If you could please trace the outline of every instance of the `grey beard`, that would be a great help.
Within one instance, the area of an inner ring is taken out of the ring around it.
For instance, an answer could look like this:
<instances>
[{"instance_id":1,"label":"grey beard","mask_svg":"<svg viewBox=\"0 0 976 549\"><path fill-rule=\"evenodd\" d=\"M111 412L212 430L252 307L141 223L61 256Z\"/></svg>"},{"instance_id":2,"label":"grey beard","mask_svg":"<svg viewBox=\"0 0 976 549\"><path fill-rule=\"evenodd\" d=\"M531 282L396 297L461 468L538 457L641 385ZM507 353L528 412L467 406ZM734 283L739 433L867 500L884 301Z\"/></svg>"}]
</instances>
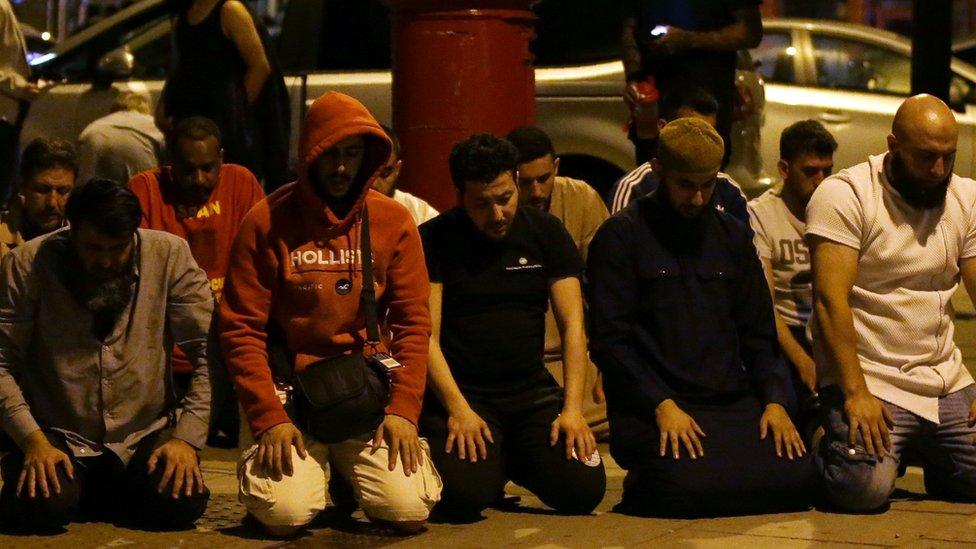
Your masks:
<instances>
[{"instance_id":1,"label":"grey beard","mask_svg":"<svg viewBox=\"0 0 976 549\"><path fill-rule=\"evenodd\" d=\"M129 272L105 281L96 281L86 280L83 285L84 296L82 301L86 309L97 315L117 315L125 310L132 298L133 293L134 273Z\"/></svg>"}]
</instances>

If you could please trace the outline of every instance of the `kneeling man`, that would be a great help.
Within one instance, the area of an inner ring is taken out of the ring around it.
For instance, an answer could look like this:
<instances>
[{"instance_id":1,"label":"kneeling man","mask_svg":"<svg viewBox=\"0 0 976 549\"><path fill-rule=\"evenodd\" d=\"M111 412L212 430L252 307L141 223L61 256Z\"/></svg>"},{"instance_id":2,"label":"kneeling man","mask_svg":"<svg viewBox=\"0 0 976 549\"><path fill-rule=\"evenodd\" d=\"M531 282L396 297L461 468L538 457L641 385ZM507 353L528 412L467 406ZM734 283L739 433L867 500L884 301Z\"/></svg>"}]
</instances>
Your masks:
<instances>
[{"instance_id":1,"label":"kneeling man","mask_svg":"<svg viewBox=\"0 0 976 549\"><path fill-rule=\"evenodd\" d=\"M214 304L205 273L195 264L186 241L164 232L137 229L142 213L138 199L127 189L112 181L95 180L70 195L65 212L71 227L23 244L2 258L0 302L0 424L18 447L2 461L3 487L0 496L0 519L5 527L34 531L57 530L79 515L106 520L132 519L142 527L188 527L203 514L209 495L202 478L197 454L206 440L210 403L208 336ZM190 387L179 402L175 398L169 357L175 341L194 365Z\"/></svg>"},{"instance_id":2,"label":"kneeling man","mask_svg":"<svg viewBox=\"0 0 976 549\"><path fill-rule=\"evenodd\" d=\"M605 222L590 245L588 270L591 322L591 356L604 375L613 457L627 471L621 510L638 514L693 516L781 510L802 504L812 470L800 437L789 415L794 400L790 373L778 350L770 293L748 227L729 215L709 207L724 149L720 135L706 122L684 117L662 128L654 170L663 178L659 189Z\"/></svg>"}]
</instances>

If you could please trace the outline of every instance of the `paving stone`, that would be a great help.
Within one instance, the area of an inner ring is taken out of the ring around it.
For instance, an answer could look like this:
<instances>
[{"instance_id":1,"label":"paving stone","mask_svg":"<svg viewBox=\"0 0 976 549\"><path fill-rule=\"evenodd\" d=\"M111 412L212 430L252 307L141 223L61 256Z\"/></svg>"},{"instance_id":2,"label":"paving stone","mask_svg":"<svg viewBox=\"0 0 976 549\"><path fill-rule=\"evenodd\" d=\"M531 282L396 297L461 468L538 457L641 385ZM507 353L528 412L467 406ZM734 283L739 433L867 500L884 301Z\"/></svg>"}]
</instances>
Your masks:
<instances>
[{"instance_id":1,"label":"paving stone","mask_svg":"<svg viewBox=\"0 0 976 549\"><path fill-rule=\"evenodd\" d=\"M843 543L811 541L802 539L789 539L777 537L738 534L730 535L701 530L691 527L647 542L636 547L643 548L672 547L676 548L731 549L739 548L748 549L795 549L818 548L831 549L835 548L850 549L855 545ZM861 546L871 546L862 544Z\"/></svg>"}]
</instances>

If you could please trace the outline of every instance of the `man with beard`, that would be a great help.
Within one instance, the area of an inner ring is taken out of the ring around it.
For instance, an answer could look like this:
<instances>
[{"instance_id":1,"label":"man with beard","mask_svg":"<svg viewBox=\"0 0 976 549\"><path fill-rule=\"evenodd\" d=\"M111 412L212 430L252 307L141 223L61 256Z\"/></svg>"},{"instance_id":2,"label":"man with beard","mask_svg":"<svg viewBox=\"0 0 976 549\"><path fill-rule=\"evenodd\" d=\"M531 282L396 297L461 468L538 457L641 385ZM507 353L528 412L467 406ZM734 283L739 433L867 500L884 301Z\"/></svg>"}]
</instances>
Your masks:
<instances>
[{"instance_id":1,"label":"man with beard","mask_svg":"<svg viewBox=\"0 0 976 549\"><path fill-rule=\"evenodd\" d=\"M796 371L805 427L814 422L817 399L816 369L807 332L807 325L812 312L812 277L809 251L804 239L806 214L805 210L814 191L833 169L833 154L838 146L832 135L817 120L806 120L793 124L784 130L780 139L780 160L777 167L784 182L781 188L771 189L748 204L750 222L755 235L754 239L773 298L777 337L784 354Z\"/></svg>"},{"instance_id":2,"label":"man with beard","mask_svg":"<svg viewBox=\"0 0 976 549\"><path fill-rule=\"evenodd\" d=\"M585 263L589 245L597 229L609 216L607 209L598 193L585 181L558 175L559 159L549 136L539 128L528 126L514 129L506 137L515 147L519 155L517 168L520 205L533 207L551 214L560 220L570 235L580 255ZM608 429L603 391L596 368L588 361L585 383L583 413L595 436L605 437ZM563 379L563 360L562 345L554 312L551 308L546 314L545 365L557 380Z\"/></svg>"},{"instance_id":3,"label":"man with beard","mask_svg":"<svg viewBox=\"0 0 976 549\"><path fill-rule=\"evenodd\" d=\"M19 192L11 201L7 210L0 213L0 257L28 240L53 231L64 226L64 209L67 199L75 185L78 168L73 147L66 141L37 138L25 148L21 162L21 182Z\"/></svg>"},{"instance_id":4,"label":"man with beard","mask_svg":"<svg viewBox=\"0 0 976 549\"><path fill-rule=\"evenodd\" d=\"M204 272L198 268L184 240L162 232L137 229L142 214L136 196L115 182L96 179L71 195L65 208L70 228L24 244L5 256L0 267L3 279L0 308L0 424L17 447L2 460L3 489L0 493L0 520L5 528L35 532L56 530L76 518L116 521L131 520L143 528L187 528L203 513L209 494L203 483L198 454L205 441L210 402L208 336L214 304ZM191 359L195 367L189 390L179 401L173 397L169 355L175 341Z\"/></svg>"},{"instance_id":5,"label":"man with beard","mask_svg":"<svg viewBox=\"0 0 976 549\"><path fill-rule=\"evenodd\" d=\"M179 121L170 136L171 165L138 174L129 182L129 186L139 199L144 215L141 227L169 232L187 240L194 258L207 274L215 301L219 304L232 245L243 218L254 205L265 196L255 176L243 166L223 163L220 131L214 122L202 117L191 117ZM237 447L239 426L238 407L231 383L222 367L214 369L214 425L207 443L219 447ZM184 390L188 387L194 367L179 350L175 349L173 355L173 370L177 384Z\"/></svg>"},{"instance_id":6,"label":"man with beard","mask_svg":"<svg viewBox=\"0 0 976 549\"><path fill-rule=\"evenodd\" d=\"M591 357L603 373L610 422L611 454L627 472L620 511L642 515L698 516L784 510L803 505L812 471L801 439L788 413L794 402L789 371L778 350L769 290L747 226L736 219L709 206L723 153L722 140L712 126L700 120L685 118L671 122L662 129L654 169L663 179L660 188L604 223L591 243L587 270L591 321Z\"/></svg>"},{"instance_id":7,"label":"man with beard","mask_svg":"<svg viewBox=\"0 0 976 549\"><path fill-rule=\"evenodd\" d=\"M813 347L827 432L815 456L830 502L846 511L870 511L885 505L907 450L922 460L926 491L937 498L976 498L976 386L953 339L953 311L950 300L961 278L971 298L976 295L976 182L953 174L958 132L953 112L940 100L927 94L906 99L897 112L887 142L889 151L828 178L817 189L807 207L807 238L813 257L814 318Z\"/></svg>"},{"instance_id":8,"label":"man with beard","mask_svg":"<svg viewBox=\"0 0 976 549\"><path fill-rule=\"evenodd\" d=\"M537 208L519 207L519 189L516 183L517 152L511 143L488 134L475 135L453 147L449 168L461 204L420 227L431 281L431 312L433 328L429 362L429 382L434 395L426 400L420 426L433 446L434 460L444 480L444 495L438 510L446 519L458 522L476 521L484 509L501 498L508 479L532 491L545 504L564 514L590 514L604 497L606 476L595 441L583 415L583 396L587 362L580 280L583 268L576 246L559 220ZM564 360L564 393L544 366L545 313L551 302L558 326Z\"/></svg>"},{"instance_id":9,"label":"man with beard","mask_svg":"<svg viewBox=\"0 0 976 549\"><path fill-rule=\"evenodd\" d=\"M424 387L429 336L428 281L420 238L414 221L401 205L371 188L392 152L389 137L362 104L346 95L331 91L314 101L306 116L299 147L299 179L275 191L248 212L233 245L221 310L221 337L227 365L238 387L241 402L257 444L244 452L239 465L240 499L251 515L272 535L291 535L306 525L330 502L326 487L330 475L337 474L352 487L353 496L368 519L407 534L419 532L440 495L440 479L434 469L426 441L418 437L417 426ZM275 377L291 379L314 363L355 352L389 354L400 366L389 370L389 400L384 410L348 421L354 430L326 435L344 440L322 440L296 426L308 423L296 417ZM389 338L383 343L370 342L361 295L365 276L360 237L369 234L377 318L384 319Z\"/></svg>"}]
</instances>

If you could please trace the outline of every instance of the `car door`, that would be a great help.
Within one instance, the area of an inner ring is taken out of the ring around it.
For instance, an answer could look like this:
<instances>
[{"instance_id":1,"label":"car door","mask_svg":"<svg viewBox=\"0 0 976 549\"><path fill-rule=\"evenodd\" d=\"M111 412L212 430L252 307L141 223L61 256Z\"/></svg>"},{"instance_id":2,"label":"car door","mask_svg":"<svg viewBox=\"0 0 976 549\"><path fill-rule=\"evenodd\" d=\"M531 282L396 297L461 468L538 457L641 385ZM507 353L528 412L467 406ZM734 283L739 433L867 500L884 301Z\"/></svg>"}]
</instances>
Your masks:
<instances>
[{"instance_id":1,"label":"car door","mask_svg":"<svg viewBox=\"0 0 976 549\"><path fill-rule=\"evenodd\" d=\"M761 146L763 164L767 173L775 179L780 178L776 166L779 159L779 136L786 127L796 121L813 117L813 107L806 101L807 91L803 86L810 71L803 54L804 48L803 40L805 36L801 30L786 26L766 25L761 44L750 52L765 83L765 110Z\"/></svg>"}]
</instances>

